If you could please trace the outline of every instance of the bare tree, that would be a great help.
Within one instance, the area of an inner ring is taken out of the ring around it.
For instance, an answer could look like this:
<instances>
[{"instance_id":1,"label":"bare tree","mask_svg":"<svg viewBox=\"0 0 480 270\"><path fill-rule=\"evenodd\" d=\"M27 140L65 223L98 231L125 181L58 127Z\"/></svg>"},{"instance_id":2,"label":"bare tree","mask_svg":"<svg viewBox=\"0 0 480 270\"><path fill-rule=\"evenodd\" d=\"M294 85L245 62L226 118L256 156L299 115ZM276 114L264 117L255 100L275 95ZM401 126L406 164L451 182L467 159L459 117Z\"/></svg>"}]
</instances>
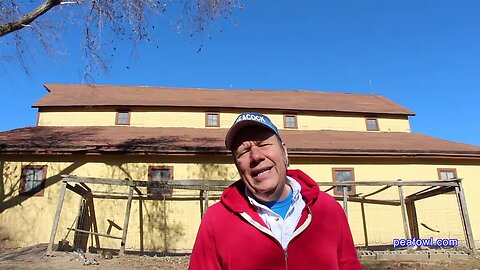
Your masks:
<instances>
[{"instance_id":1,"label":"bare tree","mask_svg":"<svg viewBox=\"0 0 480 270\"><path fill-rule=\"evenodd\" d=\"M46 0L40 5L33 0L2 0L0 4L0 47L7 48L13 53L9 55L4 55L3 60L17 60L28 74L29 68L26 60L28 56L34 59L30 50L35 44L40 44L49 55L54 56L55 52L54 48L56 43L61 43L61 33L67 29L66 22L77 21L83 30L83 45L85 72L86 76L90 75L93 69L108 70L107 55L114 55L107 48L115 50L115 46L110 46L119 41L127 41L134 45L143 41L150 41L151 32L155 29L155 20L161 17L169 11L170 7L178 13L178 25L189 25L191 33L202 32L214 19L230 16L235 9L243 7L238 0L183 0L179 1L171 0ZM59 13L70 13L69 19L61 18Z\"/></svg>"}]
</instances>

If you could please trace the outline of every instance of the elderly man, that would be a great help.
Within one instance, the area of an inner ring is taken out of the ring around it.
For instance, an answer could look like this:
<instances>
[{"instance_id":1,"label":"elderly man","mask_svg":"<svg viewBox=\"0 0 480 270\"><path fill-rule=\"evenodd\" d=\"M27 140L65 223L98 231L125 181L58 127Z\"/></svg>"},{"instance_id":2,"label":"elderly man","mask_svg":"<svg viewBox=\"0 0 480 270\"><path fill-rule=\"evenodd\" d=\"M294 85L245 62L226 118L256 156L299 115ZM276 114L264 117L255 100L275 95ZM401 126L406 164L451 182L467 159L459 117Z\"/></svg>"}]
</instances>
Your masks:
<instances>
[{"instance_id":1,"label":"elderly man","mask_svg":"<svg viewBox=\"0 0 480 270\"><path fill-rule=\"evenodd\" d=\"M241 178L223 192L220 202L211 206L203 217L191 257L189 269L193 270L200 269L210 270L223 269L246 269L253 270L286 269L300 270L307 269L361 269L345 214L339 204L329 195L320 191L317 184L308 176L300 170L288 170L288 153L277 129L267 116L257 113L241 113L233 124L225 138L226 147L232 152L233 158Z\"/></svg>"}]
</instances>

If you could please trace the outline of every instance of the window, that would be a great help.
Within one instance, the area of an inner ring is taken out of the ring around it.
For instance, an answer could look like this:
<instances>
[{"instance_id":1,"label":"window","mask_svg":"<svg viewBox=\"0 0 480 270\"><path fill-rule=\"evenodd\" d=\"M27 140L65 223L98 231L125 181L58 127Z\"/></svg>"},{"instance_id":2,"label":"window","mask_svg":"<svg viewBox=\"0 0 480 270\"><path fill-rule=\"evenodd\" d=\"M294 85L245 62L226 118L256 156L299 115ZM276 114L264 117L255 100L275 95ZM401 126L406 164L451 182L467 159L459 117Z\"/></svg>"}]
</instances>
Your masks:
<instances>
[{"instance_id":1,"label":"window","mask_svg":"<svg viewBox=\"0 0 480 270\"><path fill-rule=\"evenodd\" d=\"M379 131L378 120L377 118L366 118L366 121L367 131Z\"/></svg>"},{"instance_id":2,"label":"window","mask_svg":"<svg viewBox=\"0 0 480 270\"><path fill-rule=\"evenodd\" d=\"M452 168L447 169L443 168L439 168L438 170L437 168L439 180L446 180L457 179L457 174L456 169Z\"/></svg>"},{"instance_id":3,"label":"window","mask_svg":"<svg viewBox=\"0 0 480 270\"><path fill-rule=\"evenodd\" d=\"M285 114L284 117L284 128L298 129L297 120L297 116L292 114Z\"/></svg>"},{"instance_id":4,"label":"window","mask_svg":"<svg viewBox=\"0 0 480 270\"><path fill-rule=\"evenodd\" d=\"M220 125L220 115L219 113L211 112L207 112L205 115L205 126L208 127L219 127Z\"/></svg>"},{"instance_id":5,"label":"window","mask_svg":"<svg viewBox=\"0 0 480 270\"><path fill-rule=\"evenodd\" d=\"M166 183L173 179L173 167L171 166L149 166L148 179L148 181L160 182L165 184ZM148 187L146 192L152 196L171 196L173 192L173 189L164 187Z\"/></svg>"},{"instance_id":6,"label":"window","mask_svg":"<svg viewBox=\"0 0 480 270\"><path fill-rule=\"evenodd\" d=\"M115 124L118 125L130 125L130 111L117 111L116 117L116 121Z\"/></svg>"},{"instance_id":7,"label":"window","mask_svg":"<svg viewBox=\"0 0 480 270\"><path fill-rule=\"evenodd\" d=\"M438 168L437 171L439 180L446 180L457 179L457 173L455 168ZM455 194L454 190L450 192L446 193L447 194Z\"/></svg>"},{"instance_id":8,"label":"window","mask_svg":"<svg viewBox=\"0 0 480 270\"><path fill-rule=\"evenodd\" d=\"M20 194L24 195L43 196L44 192L46 175L47 167L46 165L27 165L22 168L22 173L20 181Z\"/></svg>"},{"instance_id":9,"label":"window","mask_svg":"<svg viewBox=\"0 0 480 270\"><path fill-rule=\"evenodd\" d=\"M354 169L352 168L336 168L332 169L333 178L333 182L337 182L354 181ZM334 190L334 195L343 195L343 187L341 186L337 186ZM348 195L354 195L355 193L355 187L353 186L349 186L347 187Z\"/></svg>"}]
</instances>

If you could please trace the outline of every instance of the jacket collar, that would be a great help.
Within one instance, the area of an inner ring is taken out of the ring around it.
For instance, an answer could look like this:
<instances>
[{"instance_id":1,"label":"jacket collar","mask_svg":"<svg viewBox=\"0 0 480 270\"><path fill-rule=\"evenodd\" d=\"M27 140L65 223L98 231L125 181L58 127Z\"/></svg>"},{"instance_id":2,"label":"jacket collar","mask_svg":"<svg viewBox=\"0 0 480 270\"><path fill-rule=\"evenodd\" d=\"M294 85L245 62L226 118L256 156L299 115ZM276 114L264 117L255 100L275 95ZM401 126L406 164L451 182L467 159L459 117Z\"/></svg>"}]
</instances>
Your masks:
<instances>
[{"instance_id":1,"label":"jacket collar","mask_svg":"<svg viewBox=\"0 0 480 270\"><path fill-rule=\"evenodd\" d=\"M222 194L221 198L221 202L225 207L234 212L237 213L247 212L249 214L256 212L255 207L249 203L247 196L245 194L245 185L242 180L238 180L233 184L226 189ZM310 177L300 170L288 170L287 175L295 179L301 186L301 192L302 196L305 201L307 206L309 206L314 203L318 196L319 192L319 188L315 181L310 178Z\"/></svg>"}]
</instances>

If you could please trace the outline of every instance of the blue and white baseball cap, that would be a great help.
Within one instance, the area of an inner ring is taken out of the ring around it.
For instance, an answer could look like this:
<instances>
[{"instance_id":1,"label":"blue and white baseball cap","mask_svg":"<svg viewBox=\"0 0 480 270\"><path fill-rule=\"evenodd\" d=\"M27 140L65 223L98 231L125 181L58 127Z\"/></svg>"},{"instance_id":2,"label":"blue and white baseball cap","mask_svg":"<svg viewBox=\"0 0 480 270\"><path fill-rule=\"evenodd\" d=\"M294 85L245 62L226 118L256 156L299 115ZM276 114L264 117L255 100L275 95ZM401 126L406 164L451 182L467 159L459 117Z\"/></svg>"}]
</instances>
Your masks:
<instances>
[{"instance_id":1,"label":"blue and white baseball cap","mask_svg":"<svg viewBox=\"0 0 480 270\"><path fill-rule=\"evenodd\" d=\"M271 121L268 117L262 114L253 112L244 112L239 115L227 133L225 139L225 144L227 149L231 150L233 141L235 137L239 130L247 126L258 126L265 127L269 129L273 132L281 139L280 135L277 128Z\"/></svg>"}]
</instances>

